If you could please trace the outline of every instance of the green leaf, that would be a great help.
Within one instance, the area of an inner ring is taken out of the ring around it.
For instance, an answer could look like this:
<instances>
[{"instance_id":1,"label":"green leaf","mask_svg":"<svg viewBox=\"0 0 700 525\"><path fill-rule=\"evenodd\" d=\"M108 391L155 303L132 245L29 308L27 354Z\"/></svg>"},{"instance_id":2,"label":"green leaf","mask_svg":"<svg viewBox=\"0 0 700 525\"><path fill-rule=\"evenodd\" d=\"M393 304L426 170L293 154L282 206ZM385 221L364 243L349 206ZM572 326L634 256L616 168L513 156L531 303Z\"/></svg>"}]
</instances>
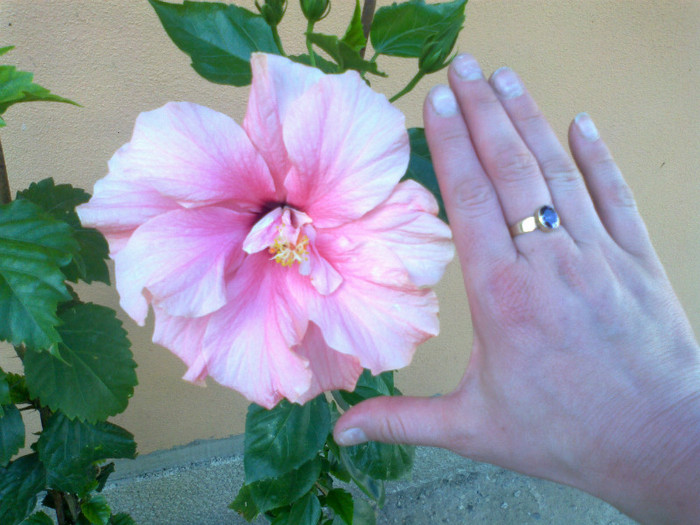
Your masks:
<instances>
[{"instance_id":1,"label":"green leaf","mask_svg":"<svg viewBox=\"0 0 700 525\"><path fill-rule=\"evenodd\" d=\"M10 385L7 379L8 375L0 368L0 417L2 416L3 412L2 406L8 404L12 404L12 399L10 391Z\"/></svg>"},{"instance_id":2,"label":"green leaf","mask_svg":"<svg viewBox=\"0 0 700 525\"><path fill-rule=\"evenodd\" d=\"M3 414L0 417L0 467L5 467L13 456L24 446L25 440L25 427L20 412L15 405L9 404L2 407Z\"/></svg>"},{"instance_id":3,"label":"green leaf","mask_svg":"<svg viewBox=\"0 0 700 525\"><path fill-rule=\"evenodd\" d=\"M355 465L350 454L348 452L346 447L342 447L339 452L341 461L357 486L369 497L381 507L383 506L385 499L385 491L384 482L380 479L375 479Z\"/></svg>"},{"instance_id":4,"label":"green leaf","mask_svg":"<svg viewBox=\"0 0 700 525\"><path fill-rule=\"evenodd\" d=\"M411 151L409 164L407 171L402 180L412 179L421 184L433 194L437 201L440 209L439 216L443 221L447 222L447 218L441 193L434 169L431 155L426 138L424 128L410 128L408 131Z\"/></svg>"},{"instance_id":5,"label":"green leaf","mask_svg":"<svg viewBox=\"0 0 700 525\"><path fill-rule=\"evenodd\" d=\"M376 513L373 507L366 500L357 498L354 503L354 508L353 525L376 525Z\"/></svg>"},{"instance_id":6,"label":"green leaf","mask_svg":"<svg viewBox=\"0 0 700 525\"><path fill-rule=\"evenodd\" d=\"M64 276L60 269L71 261L72 255L78 251L78 245L72 237L70 227L63 222L57 221L46 214L37 206L25 200L18 200L0 207L0 338L17 345L24 343L28 347L36 350L45 349L55 350L55 346L61 339L55 328L59 321L56 312L58 302L71 299L64 283Z\"/></svg>"},{"instance_id":7,"label":"green leaf","mask_svg":"<svg viewBox=\"0 0 700 525\"><path fill-rule=\"evenodd\" d=\"M33 74L31 73L17 70L15 66L4 65L0 65L0 116L12 105L17 103L42 100L47 101L70 103L77 106L78 104L68 99L53 94L47 89L37 84L33 83ZM15 47L13 46L7 46L0 49L0 55L3 55ZM6 125L4 120L0 117L0 128Z\"/></svg>"},{"instance_id":8,"label":"green leaf","mask_svg":"<svg viewBox=\"0 0 700 525\"><path fill-rule=\"evenodd\" d=\"M79 494L90 484L95 481L98 473L96 462L114 458L134 458L136 454L136 445L131 434L123 428L108 422L98 422L94 424L69 419L58 411L50 417L37 443L37 451L47 473L47 485L52 488L70 493Z\"/></svg>"},{"instance_id":9,"label":"green leaf","mask_svg":"<svg viewBox=\"0 0 700 525\"><path fill-rule=\"evenodd\" d=\"M137 525L135 521L131 517L128 513L123 512L112 516L109 522L110 525Z\"/></svg>"},{"instance_id":10,"label":"green leaf","mask_svg":"<svg viewBox=\"0 0 700 525\"><path fill-rule=\"evenodd\" d=\"M106 307L88 303L75 305L60 312L63 324L59 329L63 342L60 346L62 361L49 354L27 351L24 361L27 384L32 397L39 397L44 405L55 411L61 410L70 418L76 417L90 421L103 420L124 410L137 382L135 371L136 365L133 359L127 334L114 311Z\"/></svg>"},{"instance_id":11,"label":"green leaf","mask_svg":"<svg viewBox=\"0 0 700 525\"><path fill-rule=\"evenodd\" d=\"M243 517L246 521L251 522L258 516L260 512L257 507L253 498L249 485L242 485L236 497L229 507L234 510Z\"/></svg>"},{"instance_id":12,"label":"green leaf","mask_svg":"<svg viewBox=\"0 0 700 525\"><path fill-rule=\"evenodd\" d=\"M53 521L48 515L43 512L38 512L31 515L23 521L22 520L21 525L54 525Z\"/></svg>"},{"instance_id":13,"label":"green leaf","mask_svg":"<svg viewBox=\"0 0 700 525\"><path fill-rule=\"evenodd\" d=\"M31 454L22 457L10 463L8 467L0 469L0 522L4 525L15 525L21 522L35 508L38 494L45 488L45 474L44 469L36 454Z\"/></svg>"},{"instance_id":14,"label":"green leaf","mask_svg":"<svg viewBox=\"0 0 700 525\"><path fill-rule=\"evenodd\" d=\"M109 477L115 470L115 464L112 462L104 465L100 465L98 468L98 473L96 477L97 485L95 489L97 492L101 492L104 488Z\"/></svg>"},{"instance_id":15,"label":"green leaf","mask_svg":"<svg viewBox=\"0 0 700 525\"><path fill-rule=\"evenodd\" d=\"M6 375L6 380L10 388L10 393L11 403L16 404L27 404L31 402L31 397L27 389L24 376L17 374L11 373Z\"/></svg>"},{"instance_id":16,"label":"green leaf","mask_svg":"<svg viewBox=\"0 0 700 525\"><path fill-rule=\"evenodd\" d=\"M199 75L212 82L240 86L249 85L251 81L250 55L257 51L280 54L271 29L262 16L232 4L186 1L182 4L172 4L157 0L149 0L169 36L177 47L189 55L192 60L192 66Z\"/></svg>"},{"instance_id":17,"label":"green leaf","mask_svg":"<svg viewBox=\"0 0 700 525\"><path fill-rule=\"evenodd\" d=\"M278 477L260 480L249 484L250 493L256 506L261 513L291 504L309 491L318 479L321 469L321 459L317 457L295 470L290 471Z\"/></svg>"},{"instance_id":18,"label":"green leaf","mask_svg":"<svg viewBox=\"0 0 700 525\"><path fill-rule=\"evenodd\" d=\"M324 503L333 510L335 514L341 518L346 525L353 525L354 502L352 494L343 489L336 488L330 491L327 495Z\"/></svg>"},{"instance_id":19,"label":"green leaf","mask_svg":"<svg viewBox=\"0 0 700 525\"><path fill-rule=\"evenodd\" d=\"M316 53L314 53L315 59L315 66L323 72L329 74L339 73L340 71L339 66L333 62L327 60ZM291 55L287 57L292 60L292 61L306 65L311 66L310 56L307 53L302 55Z\"/></svg>"},{"instance_id":20,"label":"green leaf","mask_svg":"<svg viewBox=\"0 0 700 525\"><path fill-rule=\"evenodd\" d=\"M355 390L351 393L346 391L339 391L340 395L344 401L350 405L354 405L360 402L374 397L395 395L393 372L385 372L374 377L369 370L365 369L358 380Z\"/></svg>"},{"instance_id":21,"label":"green leaf","mask_svg":"<svg viewBox=\"0 0 700 525\"><path fill-rule=\"evenodd\" d=\"M310 41L328 54L338 65L341 71L352 69L362 73L368 72L379 76L386 77L386 74L378 70L376 63L364 60L360 55L358 51L354 49L334 35L328 35L317 33L311 33L307 35Z\"/></svg>"},{"instance_id":22,"label":"green leaf","mask_svg":"<svg viewBox=\"0 0 700 525\"><path fill-rule=\"evenodd\" d=\"M277 477L299 467L315 457L323 447L330 429L330 411L325 397L321 395L303 405L293 404L284 399L270 411L251 403L247 413L244 447L244 463L246 483L251 483L260 479Z\"/></svg>"},{"instance_id":23,"label":"green leaf","mask_svg":"<svg viewBox=\"0 0 700 525\"><path fill-rule=\"evenodd\" d=\"M77 282L78 278L88 283L99 281L110 285L108 268L106 262L109 250L107 243L101 233L95 229L83 227L75 210L76 206L87 202L90 198L90 194L79 188L66 184L56 185L51 177L38 182L34 182L26 189L17 193L17 198L31 201L55 219L65 222L71 227L73 235L79 246L79 250L69 265L63 267L63 272L70 281Z\"/></svg>"},{"instance_id":24,"label":"green leaf","mask_svg":"<svg viewBox=\"0 0 700 525\"><path fill-rule=\"evenodd\" d=\"M411 1L384 7L377 10L374 17L370 33L370 38L374 51L381 54L409 58L420 58L423 53L424 45L431 37L439 35L444 29L457 21L460 25L464 20L464 10L468 0L456 0L449 2L433 4L425 4L424 0L411 0Z\"/></svg>"},{"instance_id":25,"label":"green leaf","mask_svg":"<svg viewBox=\"0 0 700 525\"><path fill-rule=\"evenodd\" d=\"M415 452L415 447L406 445L398 445L374 442L369 442L358 445L342 448L341 457L345 463L349 462L359 470L375 479L386 480L393 480L401 478L411 471Z\"/></svg>"},{"instance_id":26,"label":"green leaf","mask_svg":"<svg viewBox=\"0 0 700 525\"><path fill-rule=\"evenodd\" d=\"M356 0L355 9L350 23L341 41L342 42L354 50L358 52L366 46L367 40L364 34L361 17L362 17L362 12L359 0Z\"/></svg>"},{"instance_id":27,"label":"green leaf","mask_svg":"<svg viewBox=\"0 0 700 525\"><path fill-rule=\"evenodd\" d=\"M98 494L97 495L93 495L87 500L81 503L81 510L83 514L92 525L108 525L111 517L111 510L104 495Z\"/></svg>"},{"instance_id":28,"label":"green leaf","mask_svg":"<svg viewBox=\"0 0 700 525\"><path fill-rule=\"evenodd\" d=\"M272 525L317 525L322 514L321 505L317 496L312 493L308 493L300 499L294 502L288 512L284 512L273 519Z\"/></svg>"}]
</instances>

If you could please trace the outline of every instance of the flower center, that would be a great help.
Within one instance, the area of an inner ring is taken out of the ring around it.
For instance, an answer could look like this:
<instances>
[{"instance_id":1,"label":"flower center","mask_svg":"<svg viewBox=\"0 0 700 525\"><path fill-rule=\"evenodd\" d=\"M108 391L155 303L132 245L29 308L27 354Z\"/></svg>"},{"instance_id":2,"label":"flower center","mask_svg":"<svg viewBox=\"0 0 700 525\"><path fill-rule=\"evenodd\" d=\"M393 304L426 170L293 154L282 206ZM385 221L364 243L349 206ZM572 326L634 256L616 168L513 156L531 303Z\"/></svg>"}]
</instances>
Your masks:
<instances>
[{"instance_id":1,"label":"flower center","mask_svg":"<svg viewBox=\"0 0 700 525\"><path fill-rule=\"evenodd\" d=\"M268 249L269 253L272 255L271 259L285 267L291 266L295 263L300 263L308 261L309 249L309 238L301 232L295 235L292 235L293 239L289 237L287 228L282 224L277 228L278 234Z\"/></svg>"}]
</instances>

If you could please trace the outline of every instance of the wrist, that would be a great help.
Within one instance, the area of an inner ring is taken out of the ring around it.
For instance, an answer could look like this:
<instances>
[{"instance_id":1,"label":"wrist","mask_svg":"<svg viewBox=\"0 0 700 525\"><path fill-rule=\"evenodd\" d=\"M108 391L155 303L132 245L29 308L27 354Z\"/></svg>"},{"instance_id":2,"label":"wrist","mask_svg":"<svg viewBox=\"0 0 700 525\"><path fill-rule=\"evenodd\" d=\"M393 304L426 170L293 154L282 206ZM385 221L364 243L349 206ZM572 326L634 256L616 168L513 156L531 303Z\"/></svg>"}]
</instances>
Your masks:
<instances>
[{"instance_id":1,"label":"wrist","mask_svg":"<svg viewBox=\"0 0 700 525\"><path fill-rule=\"evenodd\" d=\"M580 470L582 478L574 485L608 502L642 523L695 523L700 513L700 397L700 367L695 367L696 372L690 375L686 369L682 379L658 393L655 401L640 400L637 407L654 406L656 410L621 417L614 432L605 432L605 438L598 441L598 450L590 450L599 457L592 459L593 468Z\"/></svg>"}]
</instances>

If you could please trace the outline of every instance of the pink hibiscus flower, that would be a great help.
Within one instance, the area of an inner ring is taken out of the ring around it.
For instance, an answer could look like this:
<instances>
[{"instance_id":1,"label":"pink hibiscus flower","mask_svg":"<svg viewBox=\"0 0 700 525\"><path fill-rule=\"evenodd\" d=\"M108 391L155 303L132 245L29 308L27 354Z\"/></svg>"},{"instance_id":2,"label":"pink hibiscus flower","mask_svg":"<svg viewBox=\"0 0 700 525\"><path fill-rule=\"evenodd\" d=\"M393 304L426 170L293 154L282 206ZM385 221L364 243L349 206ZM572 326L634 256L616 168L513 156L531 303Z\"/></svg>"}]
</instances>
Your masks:
<instances>
[{"instance_id":1,"label":"pink hibiscus flower","mask_svg":"<svg viewBox=\"0 0 700 525\"><path fill-rule=\"evenodd\" d=\"M413 181L400 182L409 161L409 143L402 114L382 96L370 90L354 71L331 76L275 55L254 54L251 60L253 79L247 113L242 127L223 114L191 103L172 103L138 116L131 141L118 150L109 163L109 174L95 185L93 199L78 209L83 224L98 228L109 241L122 308L142 326L152 305L155 316L154 341L170 349L189 366L184 379L201 382L207 375L269 409L283 397L300 404L329 389L353 389L364 366L375 373L407 366L418 344L438 333L437 298L432 290L453 255L450 229L436 217L437 206L432 194Z\"/></svg>"}]
</instances>

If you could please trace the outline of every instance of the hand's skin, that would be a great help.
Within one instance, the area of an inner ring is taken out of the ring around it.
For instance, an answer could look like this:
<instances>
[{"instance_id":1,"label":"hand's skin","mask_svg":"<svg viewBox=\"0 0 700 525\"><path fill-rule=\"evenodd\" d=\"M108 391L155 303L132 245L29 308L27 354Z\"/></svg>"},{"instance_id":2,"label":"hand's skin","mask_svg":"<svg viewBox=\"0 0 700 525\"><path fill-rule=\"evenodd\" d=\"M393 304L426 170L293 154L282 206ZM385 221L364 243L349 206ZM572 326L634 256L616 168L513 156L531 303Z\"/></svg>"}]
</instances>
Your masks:
<instances>
[{"instance_id":1,"label":"hand's skin","mask_svg":"<svg viewBox=\"0 0 700 525\"><path fill-rule=\"evenodd\" d=\"M375 398L352 408L337 422L334 435L345 446L368 439L446 447L464 456L578 487L611 503L638 520L651 523L700 523L700 348L652 246L629 189L590 118L583 113L571 124L569 139L574 165L514 73L504 68L485 81L474 58L464 54L455 59L448 74L451 90L444 86L433 88L423 109L426 131L462 267L475 332L471 356L464 378L453 393L437 398ZM512 238L507 228L545 204L554 204L563 225L551 233L537 231Z\"/></svg>"}]
</instances>

